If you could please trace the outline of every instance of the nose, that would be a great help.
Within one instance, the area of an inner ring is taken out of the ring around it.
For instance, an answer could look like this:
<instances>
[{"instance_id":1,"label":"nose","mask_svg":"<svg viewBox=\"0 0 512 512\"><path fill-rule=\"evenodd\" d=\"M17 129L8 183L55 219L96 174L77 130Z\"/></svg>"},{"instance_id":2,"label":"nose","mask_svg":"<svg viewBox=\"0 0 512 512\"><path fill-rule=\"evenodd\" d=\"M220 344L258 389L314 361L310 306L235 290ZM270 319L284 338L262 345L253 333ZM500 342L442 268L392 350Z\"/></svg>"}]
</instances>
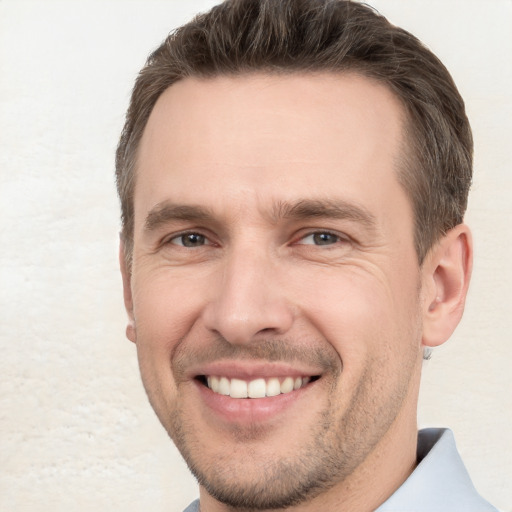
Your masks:
<instances>
[{"instance_id":1,"label":"nose","mask_svg":"<svg viewBox=\"0 0 512 512\"><path fill-rule=\"evenodd\" d=\"M292 327L294 315L290 302L286 298L286 287L280 267L268 254L258 254L248 250L230 255L223 263L222 271L218 275L216 290L212 290L212 298L203 310L205 327L219 335L232 344L248 344L264 335L283 335Z\"/></svg>"}]
</instances>

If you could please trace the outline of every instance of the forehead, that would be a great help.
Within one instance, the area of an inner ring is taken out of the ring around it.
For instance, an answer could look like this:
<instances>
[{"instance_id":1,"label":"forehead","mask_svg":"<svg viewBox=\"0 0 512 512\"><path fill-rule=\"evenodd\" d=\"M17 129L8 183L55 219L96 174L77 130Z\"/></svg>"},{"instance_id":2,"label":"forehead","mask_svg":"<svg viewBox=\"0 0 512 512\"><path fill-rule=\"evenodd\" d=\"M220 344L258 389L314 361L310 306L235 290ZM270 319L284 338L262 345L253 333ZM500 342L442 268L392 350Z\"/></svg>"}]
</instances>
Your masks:
<instances>
[{"instance_id":1,"label":"forehead","mask_svg":"<svg viewBox=\"0 0 512 512\"><path fill-rule=\"evenodd\" d=\"M344 195L366 201L377 200L386 182L387 192L397 193L396 168L402 145L403 110L398 99L383 85L360 75L326 73L305 75L297 73L286 75L255 74L205 79L188 78L176 83L164 92L157 102L145 129L139 149L135 195L135 210L142 215L160 202L168 200L204 203L214 202L219 198L230 201L233 208L240 197L245 194L245 201L288 200L306 196L317 198L332 195L334 188Z\"/></svg>"}]
</instances>

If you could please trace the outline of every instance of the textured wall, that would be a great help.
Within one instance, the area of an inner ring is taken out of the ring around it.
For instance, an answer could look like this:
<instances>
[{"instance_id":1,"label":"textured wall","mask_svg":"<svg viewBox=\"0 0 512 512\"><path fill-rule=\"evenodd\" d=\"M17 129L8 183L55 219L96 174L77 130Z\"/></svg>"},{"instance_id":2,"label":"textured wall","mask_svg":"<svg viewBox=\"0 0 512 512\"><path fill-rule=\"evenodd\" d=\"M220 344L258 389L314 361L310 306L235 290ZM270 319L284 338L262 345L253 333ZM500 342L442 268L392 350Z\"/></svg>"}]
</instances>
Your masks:
<instances>
[{"instance_id":1,"label":"textured wall","mask_svg":"<svg viewBox=\"0 0 512 512\"><path fill-rule=\"evenodd\" d=\"M196 485L147 404L138 375L134 347L123 338L125 322L117 264L118 213L113 180L113 155L132 83L149 50L155 47L170 29L213 3L207 0L63 1L0 0L0 510L40 512L77 511L179 511L197 495ZM512 402L511 270L512 252L511 207L512 87L512 2L508 0L376 0L372 3L393 21L419 35L447 64L467 101L476 141L476 173L468 219L474 229L476 248L474 279L463 323L447 346L438 349L425 369L420 418L421 425L451 425L478 490L505 511L512 511Z\"/></svg>"}]
</instances>

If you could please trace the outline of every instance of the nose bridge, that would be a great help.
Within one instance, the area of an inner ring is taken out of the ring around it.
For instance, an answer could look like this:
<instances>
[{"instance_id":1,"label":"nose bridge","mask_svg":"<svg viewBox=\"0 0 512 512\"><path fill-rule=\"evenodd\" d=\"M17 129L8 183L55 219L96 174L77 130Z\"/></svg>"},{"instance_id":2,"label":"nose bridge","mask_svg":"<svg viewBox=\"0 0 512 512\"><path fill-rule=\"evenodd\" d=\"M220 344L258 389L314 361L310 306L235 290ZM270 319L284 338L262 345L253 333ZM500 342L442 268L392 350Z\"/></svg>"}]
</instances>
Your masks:
<instances>
[{"instance_id":1,"label":"nose bridge","mask_svg":"<svg viewBox=\"0 0 512 512\"><path fill-rule=\"evenodd\" d=\"M213 291L213 298L205 308L205 322L208 329L215 331L232 344L250 343L259 334L282 334L290 328L293 321L293 314L279 279L280 266L276 256L266 248L254 243L246 243L229 250L223 263L222 272L219 276L217 289Z\"/></svg>"}]
</instances>

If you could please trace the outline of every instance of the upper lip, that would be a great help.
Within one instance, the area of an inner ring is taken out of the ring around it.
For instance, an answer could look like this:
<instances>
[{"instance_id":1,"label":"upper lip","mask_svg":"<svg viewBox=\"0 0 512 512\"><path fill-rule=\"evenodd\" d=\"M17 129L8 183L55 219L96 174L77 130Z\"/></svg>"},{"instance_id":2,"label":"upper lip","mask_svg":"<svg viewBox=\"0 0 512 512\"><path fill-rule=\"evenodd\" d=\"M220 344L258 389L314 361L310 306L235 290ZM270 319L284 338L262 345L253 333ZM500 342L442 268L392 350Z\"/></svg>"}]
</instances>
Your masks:
<instances>
[{"instance_id":1,"label":"upper lip","mask_svg":"<svg viewBox=\"0 0 512 512\"><path fill-rule=\"evenodd\" d=\"M249 361L232 361L222 360L201 365L195 368L191 368L188 373L190 378L195 378L201 376L221 376L229 378L237 378L243 380L249 380L257 378L288 377L308 377L318 376L322 373L321 370L309 368L304 365L279 362Z\"/></svg>"}]
</instances>

